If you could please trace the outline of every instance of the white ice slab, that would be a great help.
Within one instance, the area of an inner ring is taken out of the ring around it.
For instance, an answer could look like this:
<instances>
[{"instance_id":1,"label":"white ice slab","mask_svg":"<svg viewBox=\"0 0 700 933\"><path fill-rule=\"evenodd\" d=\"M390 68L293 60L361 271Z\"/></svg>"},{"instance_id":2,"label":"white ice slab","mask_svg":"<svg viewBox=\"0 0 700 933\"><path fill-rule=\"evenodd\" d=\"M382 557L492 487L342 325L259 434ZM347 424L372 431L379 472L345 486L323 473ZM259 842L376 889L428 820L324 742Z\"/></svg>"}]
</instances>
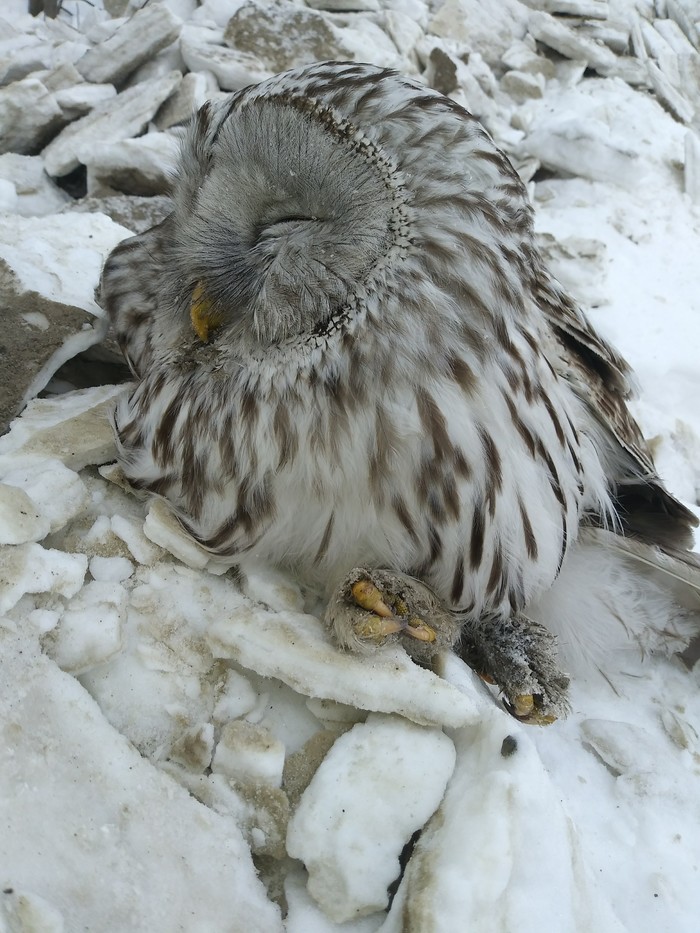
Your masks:
<instances>
[{"instance_id":1,"label":"white ice slab","mask_svg":"<svg viewBox=\"0 0 700 933\"><path fill-rule=\"evenodd\" d=\"M399 856L414 832L422 827L438 807L455 762L454 744L441 730L422 727L395 716L373 714L336 740L303 794L288 827L287 850L290 855L303 861L309 874L308 890L332 921L340 923L373 913L386 907L388 886L400 875Z\"/></svg>"}]
</instances>

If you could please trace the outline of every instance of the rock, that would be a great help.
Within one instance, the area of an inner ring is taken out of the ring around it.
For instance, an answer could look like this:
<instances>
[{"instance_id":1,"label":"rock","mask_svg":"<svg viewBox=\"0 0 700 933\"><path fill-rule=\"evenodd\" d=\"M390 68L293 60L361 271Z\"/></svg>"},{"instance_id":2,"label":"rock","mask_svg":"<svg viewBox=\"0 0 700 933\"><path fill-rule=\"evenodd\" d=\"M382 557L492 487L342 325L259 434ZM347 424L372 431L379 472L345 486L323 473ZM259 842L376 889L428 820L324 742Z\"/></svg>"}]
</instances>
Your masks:
<instances>
[{"instance_id":1,"label":"rock","mask_svg":"<svg viewBox=\"0 0 700 933\"><path fill-rule=\"evenodd\" d=\"M346 51L345 58L349 60L364 61L368 58L368 50L371 50L371 62L379 67L391 68L404 73L415 73L416 69L412 62L407 61L399 56L396 46L382 26L370 19L364 20L359 24L349 15L349 22L338 30L338 40Z\"/></svg>"},{"instance_id":2,"label":"rock","mask_svg":"<svg viewBox=\"0 0 700 933\"><path fill-rule=\"evenodd\" d=\"M170 185L170 173L174 166L179 149L177 139L166 133L149 133L135 139L85 145L78 150L78 156L82 164L87 165L87 195L109 195L118 192L140 196L162 195L168 192Z\"/></svg>"},{"instance_id":3,"label":"rock","mask_svg":"<svg viewBox=\"0 0 700 933\"><path fill-rule=\"evenodd\" d=\"M81 117L88 113L100 104L115 97L117 92L112 84L95 84L81 83L69 88L59 89L55 92L55 98L63 113L64 118L68 121L72 121Z\"/></svg>"},{"instance_id":4,"label":"rock","mask_svg":"<svg viewBox=\"0 0 700 933\"><path fill-rule=\"evenodd\" d=\"M444 50L435 46L431 51L426 69L424 73L424 79L428 85L443 94L448 95L455 91L459 85L457 74L457 64Z\"/></svg>"},{"instance_id":5,"label":"rock","mask_svg":"<svg viewBox=\"0 0 700 933\"><path fill-rule=\"evenodd\" d=\"M33 153L39 149L64 122L62 111L53 94L36 78L26 78L0 89L0 154L10 152Z\"/></svg>"},{"instance_id":6,"label":"rock","mask_svg":"<svg viewBox=\"0 0 700 933\"><path fill-rule=\"evenodd\" d=\"M384 26L386 33L398 50L404 56L409 56L423 35L424 30L421 25L412 18L407 16L400 9L386 9L384 15Z\"/></svg>"},{"instance_id":7,"label":"rock","mask_svg":"<svg viewBox=\"0 0 700 933\"><path fill-rule=\"evenodd\" d=\"M259 82L271 76L271 72L265 69L263 63L253 56L240 51L235 51L226 47L205 42L195 37L185 37L183 29L183 36L181 40L181 49L184 61L191 72L210 71L214 76L220 87L228 91L234 91Z\"/></svg>"},{"instance_id":8,"label":"rock","mask_svg":"<svg viewBox=\"0 0 700 933\"><path fill-rule=\"evenodd\" d=\"M225 30L224 40L229 47L253 55L274 72L281 71L313 61L349 59L353 57L344 46L338 30L324 14L282 0L272 3L263 3L256 0L249 0L234 13Z\"/></svg>"},{"instance_id":9,"label":"rock","mask_svg":"<svg viewBox=\"0 0 700 933\"><path fill-rule=\"evenodd\" d=\"M4 325L2 335L4 367L4 377L0 394L0 431L5 430L8 422L27 402L43 388L56 370L68 359L99 341L104 329L94 319L102 317L102 311L95 302L94 295L104 257L128 232L102 215L84 215L78 218L62 214L46 218L14 216L9 223L0 226L0 305Z\"/></svg>"},{"instance_id":10,"label":"rock","mask_svg":"<svg viewBox=\"0 0 700 933\"><path fill-rule=\"evenodd\" d=\"M512 44L515 39L521 39L526 35L529 10L517 0L505 0L497 5L484 4L479 0L446 0L429 23L427 32L433 35L464 43L469 50L479 52L490 65L497 65L505 52Z\"/></svg>"},{"instance_id":11,"label":"rock","mask_svg":"<svg viewBox=\"0 0 700 933\"><path fill-rule=\"evenodd\" d=\"M290 855L303 861L309 874L308 890L329 918L338 924L387 908L388 887L400 874L399 858L404 846L432 815L439 805L455 764L455 750L452 741L439 730L421 727L395 716L373 714L337 739L309 783L288 825L287 850Z\"/></svg>"},{"instance_id":12,"label":"rock","mask_svg":"<svg viewBox=\"0 0 700 933\"><path fill-rule=\"evenodd\" d=\"M43 155L47 172L53 176L65 175L81 165L78 153L83 146L98 142L115 142L135 136L142 132L162 104L177 88L181 80L180 72L174 72L166 77L145 82L119 94L114 98L99 105L89 114L66 127L44 150Z\"/></svg>"},{"instance_id":13,"label":"rock","mask_svg":"<svg viewBox=\"0 0 700 933\"><path fill-rule=\"evenodd\" d=\"M120 84L140 65L177 39L182 23L164 4L151 4L138 11L121 26L113 36L87 52L75 65L86 80L91 82Z\"/></svg>"},{"instance_id":14,"label":"rock","mask_svg":"<svg viewBox=\"0 0 700 933\"><path fill-rule=\"evenodd\" d=\"M164 220L172 212L172 203L169 197L162 196L146 197L127 195L116 195L105 197L87 197L75 202L69 203L65 210L86 213L100 212L111 218L115 223L125 228L132 233L142 233Z\"/></svg>"},{"instance_id":15,"label":"rock","mask_svg":"<svg viewBox=\"0 0 700 933\"><path fill-rule=\"evenodd\" d=\"M154 119L155 125L161 130L187 122L209 97L217 93L219 88L213 73L209 72L190 72L184 76L180 85L175 93L160 108Z\"/></svg>"}]
</instances>

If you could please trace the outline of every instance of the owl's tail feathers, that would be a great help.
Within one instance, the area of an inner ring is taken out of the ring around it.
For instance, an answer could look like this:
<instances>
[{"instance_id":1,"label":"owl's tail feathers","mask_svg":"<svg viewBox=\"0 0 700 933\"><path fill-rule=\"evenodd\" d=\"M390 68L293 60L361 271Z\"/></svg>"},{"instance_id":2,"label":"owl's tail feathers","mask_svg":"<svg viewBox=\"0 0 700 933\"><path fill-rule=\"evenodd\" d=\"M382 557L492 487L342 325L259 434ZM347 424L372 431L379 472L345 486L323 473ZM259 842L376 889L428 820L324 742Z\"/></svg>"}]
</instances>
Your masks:
<instances>
[{"instance_id":1,"label":"owl's tail feathers","mask_svg":"<svg viewBox=\"0 0 700 933\"><path fill-rule=\"evenodd\" d=\"M652 651L668 655L679 653L690 667L696 658L700 633L700 555L684 550L661 547L595 527L586 527L569 553L559 576L553 587L528 608L528 615L557 635L561 664L571 675L584 676L595 671L612 676L620 672L633 673Z\"/></svg>"}]
</instances>

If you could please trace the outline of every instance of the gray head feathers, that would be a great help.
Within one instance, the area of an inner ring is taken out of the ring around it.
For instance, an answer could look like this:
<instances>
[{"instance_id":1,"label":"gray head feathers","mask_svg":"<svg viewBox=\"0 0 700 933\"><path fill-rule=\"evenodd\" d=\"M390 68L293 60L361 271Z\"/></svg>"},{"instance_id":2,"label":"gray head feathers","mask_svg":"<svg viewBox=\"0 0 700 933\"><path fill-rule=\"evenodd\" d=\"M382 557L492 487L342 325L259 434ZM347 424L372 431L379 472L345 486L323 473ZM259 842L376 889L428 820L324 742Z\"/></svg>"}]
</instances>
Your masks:
<instances>
[{"instance_id":1,"label":"gray head feathers","mask_svg":"<svg viewBox=\"0 0 700 933\"><path fill-rule=\"evenodd\" d=\"M396 242L403 207L399 175L381 151L339 115L305 98L280 95L253 99L214 115L206 108L200 112L184 143L182 158L184 184L176 197L174 260L169 267L177 270L178 307L185 305L198 282L223 319L223 327L248 330L264 345L319 328L367 291ZM202 137L207 136L207 158L201 159ZM187 170L194 162L199 164L196 173Z\"/></svg>"}]
</instances>

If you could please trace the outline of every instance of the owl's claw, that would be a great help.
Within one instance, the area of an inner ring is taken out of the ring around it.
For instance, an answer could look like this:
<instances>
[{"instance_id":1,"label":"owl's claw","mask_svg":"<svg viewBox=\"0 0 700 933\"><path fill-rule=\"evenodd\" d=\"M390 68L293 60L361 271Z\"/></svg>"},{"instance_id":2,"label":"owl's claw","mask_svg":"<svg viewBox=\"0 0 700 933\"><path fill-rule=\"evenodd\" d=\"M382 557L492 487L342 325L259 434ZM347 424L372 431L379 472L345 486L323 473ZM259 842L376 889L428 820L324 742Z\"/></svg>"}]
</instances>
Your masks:
<instances>
[{"instance_id":1,"label":"owl's claw","mask_svg":"<svg viewBox=\"0 0 700 933\"><path fill-rule=\"evenodd\" d=\"M509 713L517 719L525 724L532 725L548 725L556 721L557 716L551 713L545 712L542 707L543 698L539 695L527 694L521 694L514 697L511 703L506 700L504 704Z\"/></svg>"},{"instance_id":2,"label":"owl's claw","mask_svg":"<svg viewBox=\"0 0 700 933\"><path fill-rule=\"evenodd\" d=\"M429 664L440 649L453 647L460 626L454 615L446 610L428 587L409 576L384 570L370 571L358 567L347 577L330 602L325 613L325 620L339 645L344 648L362 652L371 650L386 641L401 639L405 650L418 662Z\"/></svg>"},{"instance_id":3,"label":"owl's claw","mask_svg":"<svg viewBox=\"0 0 700 933\"><path fill-rule=\"evenodd\" d=\"M462 657L485 681L496 685L502 691L504 707L515 718L524 723L534 725L548 725L568 712L567 688L570 678L557 667L554 637L541 625L523 616L516 615L512 617L484 619L465 625L460 650Z\"/></svg>"},{"instance_id":4,"label":"owl's claw","mask_svg":"<svg viewBox=\"0 0 700 933\"><path fill-rule=\"evenodd\" d=\"M436 632L422 619L413 615L407 618L409 611L405 601L396 597L392 598L393 609L385 602L383 594L368 577L357 580L351 587L350 592L355 604L373 614L376 618L359 618L352 627L360 638L369 638L379 641L392 634L404 634L421 641L431 643L436 640Z\"/></svg>"}]
</instances>

